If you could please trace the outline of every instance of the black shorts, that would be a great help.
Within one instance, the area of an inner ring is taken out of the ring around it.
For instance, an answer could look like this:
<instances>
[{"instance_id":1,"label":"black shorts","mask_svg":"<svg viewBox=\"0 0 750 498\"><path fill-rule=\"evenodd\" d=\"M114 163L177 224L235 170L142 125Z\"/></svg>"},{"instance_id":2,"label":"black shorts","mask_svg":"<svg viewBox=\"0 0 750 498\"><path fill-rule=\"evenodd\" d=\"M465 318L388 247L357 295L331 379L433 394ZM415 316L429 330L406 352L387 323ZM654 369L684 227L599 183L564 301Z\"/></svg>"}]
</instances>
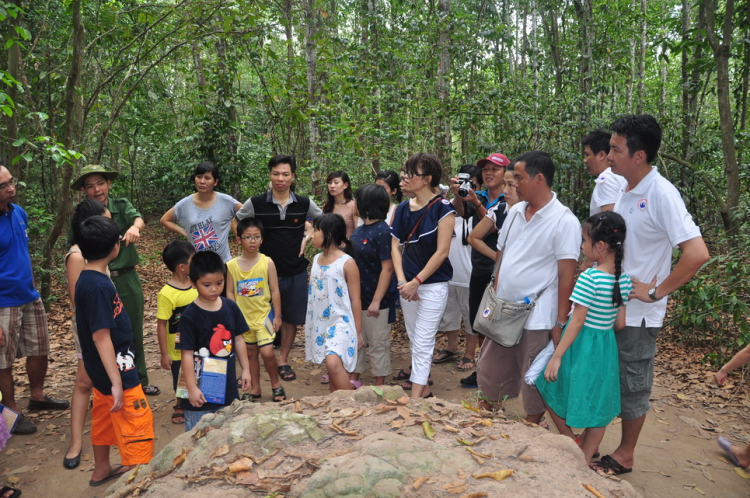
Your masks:
<instances>
[{"instance_id":1,"label":"black shorts","mask_svg":"<svg viewBox=\"0 0 750 498\"><path fill-rule=\"evenodd\" d=\"M306 320L308 289L308 277L306 271L296 275L288 276L279 276L278 278L281 301L282 321L294 325L304 325Z\"/></svg>"}]
</instances>

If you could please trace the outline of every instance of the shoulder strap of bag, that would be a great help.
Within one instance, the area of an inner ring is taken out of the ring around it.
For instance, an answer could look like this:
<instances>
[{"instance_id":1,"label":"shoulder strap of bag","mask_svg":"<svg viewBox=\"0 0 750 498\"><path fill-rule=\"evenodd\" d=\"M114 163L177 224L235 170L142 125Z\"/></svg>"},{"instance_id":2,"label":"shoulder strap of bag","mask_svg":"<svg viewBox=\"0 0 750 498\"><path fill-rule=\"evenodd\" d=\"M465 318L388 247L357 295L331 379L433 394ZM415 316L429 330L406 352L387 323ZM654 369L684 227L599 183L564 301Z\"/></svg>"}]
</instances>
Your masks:
<instances>
[{"instance_id":1,"label":"shoulder strap of bag","mask_svg":"<svg viewBox=\"0 0 750 498\"><path fill-rule=\"evenodd\" d=\"M420 224L422 220L425 216L429 210L435 203L443 198L442 196L438 195L428 204L425 210L419 218L415 224L404 245L403 251L405 251L409 244L412 237L416 231Z\"/></svg>"},{"instance_id":2,"label":"shoulder strap of bag","mask_svg":"<svg viewBox=\"0 0 750 498\"><path fill-rule=\"evenodd\" d=\"M494 286L494 282L498 273L498 270L502 261L506 245L511 228L516 216L512 216L510 220L510 224L507 233L506 231L506 236L500 249L499 250L500 253L496 260L495 264L491 278L490 285Z\"/></svg>"}]
</instances>

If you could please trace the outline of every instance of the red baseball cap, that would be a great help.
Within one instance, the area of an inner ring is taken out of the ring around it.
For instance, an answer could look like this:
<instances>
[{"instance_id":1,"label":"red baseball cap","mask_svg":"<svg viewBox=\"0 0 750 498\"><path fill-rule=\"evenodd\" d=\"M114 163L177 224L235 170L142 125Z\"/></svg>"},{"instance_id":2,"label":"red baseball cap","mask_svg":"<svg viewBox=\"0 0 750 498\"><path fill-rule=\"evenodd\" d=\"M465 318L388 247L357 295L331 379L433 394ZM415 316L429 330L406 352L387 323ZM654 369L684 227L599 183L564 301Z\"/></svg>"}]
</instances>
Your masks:
<instances>
[{"instance_id":1,"label":"red baseball cap","mask_svg":"<svg viewBox=\"0 0 750 498\"><path fill-rule=\"evenodd\" d=\"M478 167L483 168L487 163L491 163L501 167L506 167L510 165L510 161L504 154L500 153L494 153L484 159L480 159L476 164Z\"/></svg>"}]
</instances>

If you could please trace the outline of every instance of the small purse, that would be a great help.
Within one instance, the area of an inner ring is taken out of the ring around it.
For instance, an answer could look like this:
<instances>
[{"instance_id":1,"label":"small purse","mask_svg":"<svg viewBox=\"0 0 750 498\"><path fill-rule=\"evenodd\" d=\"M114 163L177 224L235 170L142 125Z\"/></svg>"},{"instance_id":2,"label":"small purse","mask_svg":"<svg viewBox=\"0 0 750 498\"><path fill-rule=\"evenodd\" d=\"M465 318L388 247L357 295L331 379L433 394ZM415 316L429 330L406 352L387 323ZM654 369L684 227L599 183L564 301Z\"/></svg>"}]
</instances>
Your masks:
<instances>
[{"instance_id":1,"label":"small purse","mask_svg":"<svg viewBox=\"0 0 750 498\"><path fill-rule=\"evenodd\" d=\"M546 289L541 290L535 297L533 301L520 303L508 301L497 297L494 288L494 284L503 256L509 233L515 217L511 221L506 237L500 250L500 255L495 265L491 279L485 290L472 327L474 331L478 332L502 346L507 347L513 347L519 343L527 321L534 307L536 302Z\"/></svg>"}]
</instances>

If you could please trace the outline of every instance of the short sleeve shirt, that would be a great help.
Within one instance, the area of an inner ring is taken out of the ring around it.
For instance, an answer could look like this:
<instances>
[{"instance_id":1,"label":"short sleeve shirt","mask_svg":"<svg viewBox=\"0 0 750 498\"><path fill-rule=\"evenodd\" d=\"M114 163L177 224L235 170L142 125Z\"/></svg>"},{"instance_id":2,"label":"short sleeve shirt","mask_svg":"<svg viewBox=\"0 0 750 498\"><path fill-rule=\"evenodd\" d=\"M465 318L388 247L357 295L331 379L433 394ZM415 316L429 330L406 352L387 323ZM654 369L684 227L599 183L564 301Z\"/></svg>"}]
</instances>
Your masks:
<instances>
[{"instance_id":1,"label":"short sleeve shirt","mask_svg":"<svg viewBox=\"0 0 750 498\"><path fill-rule=\"evenodd\" d=\"M365 224L356 228L351 237L355 250L355 259L360 273L362 310L367 310L371 303L374 296L382 269L382 261L392 260L391 251L391 239L390 227L384 220L369 225ZM388 307L388 299L383 299L378 306L380 310Z\"/></svg>"},{"instance_id":2,"label":"short sleeve shirt","mask_svg":"<svg viewBox=\"0 0 750 498\"><path fill-rule=\"evenodd\" d=\"M542 296L538 299L526 325L526 330L547 330L552 328L557 319L558 295L558 261L568 259L577 260L580 254L581 234L581 227L579 222L569 209L560 203L553 191L553 199L526 222L525 214L528 202L519 202L511 208L504 222L498 238L498 247L507 239L498 276L497 296L506 300L522 303L526 297L532 300L544 289Z\"/></svg>"},{"instance_id":3,"label":"short sleeve shirt","mask_svg":"<svg viewBox=\"0 0 750 498\"><path fill-rule=\"evenodd\" d=\"M619 309L612 304L615 280L615 276L590 267L580 275L571 294L571 301L588 309L584 325L601 330L610 330L613 326ZM632 287L631 281L628 275L622 273L619 278L620 294L623 301L623 306L627 304Z\"/></svg>"},{"instance_id":4,"label":"short sleeve shirt","mask_svg":"<svg viewBox=\"0 0 750 498\"><path fill-rule=\"evenodd\" d=\"M473 216L467 219L460 216L456 216L454 226L454 234L451 240L449 259L453 269L453 275L449 283L456 286L468 288L472 271L472 247L467 243L468 236L473 228Z\"/></svg>"},{"instance_id":5,"label":"short sleeve shirt","mask_svg":"<svg viewBox=\"0 0 750 498\"><path fill-rule=\"evenodd\" d=\"M226 264L231 258L229 243L229 235L231 223L237 211L238 201L229 195L217 192L215 201L212 206L206 209L201 209L196 206L192 195L184 198L177 203L174 208L174 220L188 233L188 241L192 243L196 252L207 251L216 252Z\"/></svg>"},{"instance_id":6,"label":"short sleeve shirt","mask_svg":"<svg viewBox=\"0 0 750 498\"><path fill-rule=\"evenodd\" d=\"M176 345L177 349L194 351L194 356L200 356L200 350L204 348L210 357L219 358L228 360L225 404L206 403L201 407L193 407L186 398L181 400L181 407L185 410L203 411L217 409L230 404L239 397L236 380L235 353L235 337L243 335L249 329L240 309L236 303L221 296L222 306L218 311L208 311L193 303L186 308L181 317L178 327L180 335L180 343ZM182 369L191 367L183 362Z\"/></svg>"},{"instance_id":7,"label":"short sleeve shirt","mask_svg":"<svg viewBox=\"0 0 750 498\"><path fill-rule=\"evenodd\" d=\"M24 210L19 206L8 203L8 210L0 214L0 281L4 284L0 285L0 308L20 306L36 300L40 297L34 286L31 262L28 246L28 219Z\"/></svg>"},{"instance_id":8,"label":"short sleeve shirt","mask_svg":"<svg viewBox=\"0 0 750 498\"><path fill-rule=\"evenodd\" d=\"M183 311L194 301L197 296L197 290L191 287L187 288L178 288L169 284L165 284L157 295L157 319L164 320L167 322L167 347L170 357L173 361L181 361L181 352L176 349L175 345L180 343L178 325Z\"/></svg>"},{"instance_id":9,"label":"short sleeve shirt","mask_svg":"<svg viewBox=\"0 0 750 498\"><path fill-rule=\"evenodd\" d=\"M92 381L94 387L103 394L111 395L112 384L93 339L93 333L103 329L108 329L112 343L119 373L122 381L123 391L140 384L135 359L135 349L131 322L114 285L105 274L91 270L83 270L76 284L75 297L77 328L85 369Z\"/></svg>"},{"instance_id":10,"label":"short sleeve shirt","mask_svg":"<svg viewBox=\"0 0 750 498\"><path fill-rule=\"evenodd\" d=\"M592 195L590 205L590 216L601 212L603 206L615 204L626 187L627 183L624 177L614 174L610 168L606 168L595 180L595 186Z\"/></svg>"},{"instance_id":11,"label":"short sleeve shirt","mask_svg":"<svg viewBox=\"0 0 750 498\"><path fill-rule=\"evenodd\" d=\"M396 211L391 229L392 236L398 240L403 250L402 267L406 278L412 280L425 266L437 249L438 229L439 222L445 217L456 212L451 203L445 199L441 198L430 207L428 205L417 211L411 211L408 200L401 203ZM453 277L453 271L450 261L447 257L441 265L423 284L447 282ZM427 211L407 245L407 239L425 210Z\"/></svg>"},{"instance_id":12,"label":"short sleeve shirt","mask_svg":"<svg viewBox=\"0 0 750 498\"><path fill-rule=\"evenodd\" d=\"M676 188L653 167L652 171L648 174L632 189L624 192L615 206L615 211L624 218L627 230L624 246L623 270L632 277L642 282L651 282L655 276L659 286L671 272L672 249L684 242L701 236L701 232L686 209L685 203ZM648 327L661 327L666 313L667 298L653 303L648 303L638 300L631 301L626 313L626 326L639 327L644 318Z\"/></svg>"}]
</instances>

